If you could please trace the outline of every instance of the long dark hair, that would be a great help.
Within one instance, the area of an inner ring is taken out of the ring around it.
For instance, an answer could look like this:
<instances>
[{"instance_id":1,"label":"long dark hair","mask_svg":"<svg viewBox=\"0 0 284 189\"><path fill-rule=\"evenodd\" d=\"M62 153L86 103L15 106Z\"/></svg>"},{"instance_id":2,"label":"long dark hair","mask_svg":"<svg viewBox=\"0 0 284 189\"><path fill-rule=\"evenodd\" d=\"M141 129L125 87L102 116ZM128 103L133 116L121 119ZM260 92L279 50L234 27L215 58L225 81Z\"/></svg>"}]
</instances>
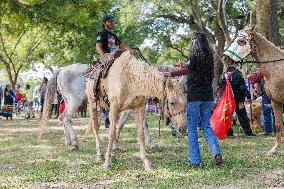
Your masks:
<instances>
[{"instance_id":1,"label":"long dark hair","mask_svg":"<svg viewBox=\"0 0 284 189\"><path fill-rule=\"evenodd\" d=\"M200 74L201 75L211 75L211 76L213 80L214 72L214 61L213 54L208 42L206 35L202 33L198 32L196 34L195 32L192 38L189 53L189 58L194 60L197 61L197 65L196 63L197 69L196 69Z\"/></svg>"},{"instance_id":2,"label":"long dark hair","mask_svg":"<svg viewBox=\"0 0 284 189\"><path fill-rule=\"evenodd\" d=\"M8 83L5 87L5 91L4 89L5 92L8 91L8 86L10 86L11 87L11 85L9 84ZM12 88L11 88L11 92L12 90Z\"/></svg>"}]
</instances>

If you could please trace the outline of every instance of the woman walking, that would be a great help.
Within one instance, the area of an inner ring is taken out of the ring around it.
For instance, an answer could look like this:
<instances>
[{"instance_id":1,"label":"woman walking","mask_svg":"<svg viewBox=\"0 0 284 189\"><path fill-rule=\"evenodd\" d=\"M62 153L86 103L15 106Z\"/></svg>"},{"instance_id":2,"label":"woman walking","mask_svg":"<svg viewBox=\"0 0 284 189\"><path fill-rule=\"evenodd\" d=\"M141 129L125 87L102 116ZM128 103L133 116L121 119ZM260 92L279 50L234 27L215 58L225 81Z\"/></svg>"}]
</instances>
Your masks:
<instances>
[{"instance_id":1,"label":"woman walking","mask_svg":"<svg viewBox=\"0 0 284 189\"><path fill-rule=\"evenodd\" d=\"M188 91L187 114L188 139L189 151L189 164L192 166L199 166L201 163L200 149L198 141L197 127L200 123L203 129L205 140L209 147L210 151L214 158L215 165L220 165L223 161L219 146L218 140L212 130L210 123L211 112L213 97L213 91L212 84L213 80L214 68L213 55L208 43L206 36L202 33L195 33L192 38L191 43L189 55L189 59L188 64L181 68L182 69L177 71L171 72L166 72L164 76L169 76L174 77L182 75L188 75L187 87Z\"/></svg>"}]
</instances>

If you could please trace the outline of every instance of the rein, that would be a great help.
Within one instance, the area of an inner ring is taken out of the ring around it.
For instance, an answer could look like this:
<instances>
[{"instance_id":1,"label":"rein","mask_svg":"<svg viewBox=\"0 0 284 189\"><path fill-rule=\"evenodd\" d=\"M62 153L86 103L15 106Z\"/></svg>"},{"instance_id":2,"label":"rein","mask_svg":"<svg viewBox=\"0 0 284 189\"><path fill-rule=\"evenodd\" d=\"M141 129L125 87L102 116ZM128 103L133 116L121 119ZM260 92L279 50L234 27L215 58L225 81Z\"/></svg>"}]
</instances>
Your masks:
<instances>
[{"instance_id":1,"label":"rein","mask_svg":"<svg viewBox=\"0 0 284 189\"><path fill-rule=\"evenodd\" d=\"M258 61L254 60L248 61L241 61L238 63L243 64L247 63L250 64L257 64L272 63L282 61L284 60L284 58L280 59L279 59L267 61Z\"/></svg>"},{"instance_id":2,"label":"rein","mask_svg":"<svg viewBox=\"0 0 284 189\"><path fill-rule=\"evenodd\" d=\"M142 59L144 61L149 65L151 66L151 65L146 59L143 55L139 48L132 48L133 50L137 50L139 53L138 57Z\"/></svg>"},{"instance_id":3,"label":"rein","mask_svg":"<svg viewBox=\"0 0 284 189\"><path fill-rule=\"evenodd\" d=\"M166 83L168 78L167 77L163 79L163 92L162 90L163 95L161 101L161 110L159 118L158 130L158 134L159 142L160 144L161 130L161 120L165 119L164 118L164 110L166 95L166 89L165 91Z\"/></svg>"}]
</instances>

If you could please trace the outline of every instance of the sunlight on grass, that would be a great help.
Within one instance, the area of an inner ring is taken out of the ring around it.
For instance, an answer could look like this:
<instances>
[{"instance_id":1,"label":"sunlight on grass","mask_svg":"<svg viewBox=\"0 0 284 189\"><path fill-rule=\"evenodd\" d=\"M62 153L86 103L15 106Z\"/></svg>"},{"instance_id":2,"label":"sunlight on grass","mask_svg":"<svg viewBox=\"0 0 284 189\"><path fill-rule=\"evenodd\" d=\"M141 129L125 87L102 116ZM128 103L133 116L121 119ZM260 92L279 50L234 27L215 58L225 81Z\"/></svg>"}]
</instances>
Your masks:
<instances>
[{"instance_id":1,"label":"sunlight on grass","mask_svg":"<svg viewBox=\"0 0 284 189\"><path fill-rule=\"evenodd\" d=\"M52 187L65 188L168 188L243 188L284 187L284 176L283 169L284 165L283 150L276 157L267 157L266 153L272 146L274 142L274 137L263 137L247 138L241 133L237 133L237 138L220 141L220 145L224 159L224 164L220 167L214 166L213 159L200 133L200 146L202 157L202 168L189 168L187 161L188 157L187 142L184 137L179 144L171 135L171 131L162 124L161 147L151 149L147 146L147 152L149 159L156 168L152 171L145 171L139 155L139 145L137 139L137 133L133 120L129 120L121 135L119 143L119 150L114 153L111 169L105 170L102 166L103 162L95 163L95 157L96 153L94 135L85 135L85 129L88 123L88 119L76 119L73 123L78 134L80 145L79 151L72 152L65 146L62 128L58 127L56 119L51 121L51 131L44 134L42 140L38 139L37 130L38 126L36 120L30 123L24 122L16 126L12 126L10 121L0 128L1 143L0 158L0 187L15 188L48 188ZM149 117L150 132L154 141L158 143L157 117ZM100 129L103 148L103 152L105 152L108 140L107 135L109 130Z\"/></svg>"}]
</instances>

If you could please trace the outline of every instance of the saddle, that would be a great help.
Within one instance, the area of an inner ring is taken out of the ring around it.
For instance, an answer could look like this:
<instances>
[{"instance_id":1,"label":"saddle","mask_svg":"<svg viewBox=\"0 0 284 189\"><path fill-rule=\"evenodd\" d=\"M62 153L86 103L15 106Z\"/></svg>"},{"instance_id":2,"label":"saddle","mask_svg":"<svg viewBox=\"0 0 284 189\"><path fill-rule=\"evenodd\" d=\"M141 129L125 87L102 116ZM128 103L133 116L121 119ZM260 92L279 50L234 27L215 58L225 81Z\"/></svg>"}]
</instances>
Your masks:
<instances>
[{"instance_id":1,"label":"saddle","mask_svg":"<svg viewBox=\"0 0 284 189\"><path fill-rule=\"evenodd\" d=\"M102 57L100 59L96 59L92 61L89 68L85 71L84 75L86 78L93 79L94 81L94 85L93 90L94 92L95 102L99 101L100 98L99 98L101 95L103 102L109 106L109 103L106 92L103 93L105 94L100 94L100 92L99 88L101 79L105 79L107 76L110 68L114 62L123 52L123 50L117 50L113 52L106 54Z\"/></svg>"}]
</instances>

